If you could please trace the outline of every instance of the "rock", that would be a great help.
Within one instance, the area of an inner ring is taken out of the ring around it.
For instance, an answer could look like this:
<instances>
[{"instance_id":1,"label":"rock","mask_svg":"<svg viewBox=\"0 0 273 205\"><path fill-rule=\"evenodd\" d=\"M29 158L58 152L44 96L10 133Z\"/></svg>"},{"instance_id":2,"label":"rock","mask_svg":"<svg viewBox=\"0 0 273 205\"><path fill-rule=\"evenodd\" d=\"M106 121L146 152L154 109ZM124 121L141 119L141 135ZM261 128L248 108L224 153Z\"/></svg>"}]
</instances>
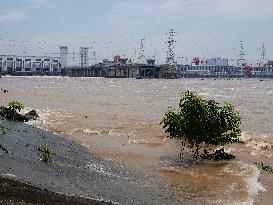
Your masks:
<instances>
[{"instance_id":1,"label":"rock","mask_svg":"<svg viewBox=\"0 0 273 205\"><path fill-rule=\"evenodd\" d=\"M222 149L218 150L215 151L214 156L214 160L230 160L235 158L236 157L230 154L225 152L223 147Z\"/></svg>"},{"instance_id":2,"label":"rock","mask_svg":"<svg viewBox=\"0 0 273 205\"><path fill-rule=\"evenodd\" d=\"M4 117L4 118L17 121L21 122L25 122L29 120L25 118L26 117L18 113L14 110L9 108L7 108L3 106L1 106L0 109L0 116Z\"/></svg>"},{"instance_id":3,"label":"rock","mask_svg":"<svg viewBox=\"0 0 273 205\"><path fill-rule=\"evenodd\" d=\"M2 89L0 90L4 93L7 93L9 91L7 90L3 89L5 90Z\"/></svg>"},{"instance_id":4,"label":"rock","mask_svg":"<svg viewBox=\"0 0 273 205\"><path fill-rule=\"evenodd\" d=\"M25 114L24 116L29 120L36 120L39 116L35 110L31 110L31 111Z\"/></svg>"},{"instance_id":5,"label":"rock","mask_svg":"<svg viewBox=\"0 0 273 205\"><path fill-rule=\"evenodd\" d=\"M213 154L209 154L208 150L204 150L204 154L200 156L202 157L200 158L207 159L212 159L217 161L220 160L231 160L235 158L236 157L231 154L225 152L224 149L225 148L220 148L222 149L216 150Z\"/></svg>"},{"instance_id":6,"label":"rock","mask_svg":"<svg viewBox=\"0 0 273 205\"><path fill-rule=\"evenodd\" d=\"M0 108L0 116L1 116L7 119L16 121L21 122L28 122L30 120L34 120L38 118L36 117L39 117L36 111L34 110L33 110L28 113L24 115L22 115L18 113L15 110L2 106Z\"/></svg>"}]
</instances>

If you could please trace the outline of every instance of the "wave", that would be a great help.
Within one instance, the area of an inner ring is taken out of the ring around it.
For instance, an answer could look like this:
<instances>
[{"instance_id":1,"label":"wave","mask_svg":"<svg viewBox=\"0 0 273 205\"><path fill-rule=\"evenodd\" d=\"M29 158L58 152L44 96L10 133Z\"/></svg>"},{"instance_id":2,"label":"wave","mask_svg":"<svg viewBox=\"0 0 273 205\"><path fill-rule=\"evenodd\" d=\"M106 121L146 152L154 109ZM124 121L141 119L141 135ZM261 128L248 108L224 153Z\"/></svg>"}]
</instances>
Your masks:
<instances>
[{"instance_id":1,"label":"wave","mask_svg":"<svg viewBox=\"0 0 273 205\"><path fill-rule=\"evenodd\" d=\"M235 169L229 165L223 170L227 173L238 176L243 179L246 185L245 188L247 192L247 198L242 200L230 200L226 203L228 204L235 205L241 204L239 205L250 205L254 204L254 200L257 195L261 192L265 192L266 188L259 182L260 172L258 168L254 165L248 164L244 162L240 161L239 162L235 162L239 165L240 169Z\"/></svg>"}]
</instances>

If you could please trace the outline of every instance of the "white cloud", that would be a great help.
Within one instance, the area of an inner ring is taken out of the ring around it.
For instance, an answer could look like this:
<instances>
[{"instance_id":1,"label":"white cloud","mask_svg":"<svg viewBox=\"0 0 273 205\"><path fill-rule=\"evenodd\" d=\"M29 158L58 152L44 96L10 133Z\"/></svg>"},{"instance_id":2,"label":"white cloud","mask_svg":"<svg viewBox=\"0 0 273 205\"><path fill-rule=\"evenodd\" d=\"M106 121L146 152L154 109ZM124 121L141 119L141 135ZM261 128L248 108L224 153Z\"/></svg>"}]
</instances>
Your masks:
<instances>
[{"instance_id":1,"label":"white cloud","mask_svg":"<svg viewBox=\"0 0 273 205\"><path fill-rule=\"evenodd\" d=\"M1 14L0 15L0 21L20 21L25 19L29 17L28 16L24 11L18 10L10 10L5 12Z\"/></svg>"}]
</instances>

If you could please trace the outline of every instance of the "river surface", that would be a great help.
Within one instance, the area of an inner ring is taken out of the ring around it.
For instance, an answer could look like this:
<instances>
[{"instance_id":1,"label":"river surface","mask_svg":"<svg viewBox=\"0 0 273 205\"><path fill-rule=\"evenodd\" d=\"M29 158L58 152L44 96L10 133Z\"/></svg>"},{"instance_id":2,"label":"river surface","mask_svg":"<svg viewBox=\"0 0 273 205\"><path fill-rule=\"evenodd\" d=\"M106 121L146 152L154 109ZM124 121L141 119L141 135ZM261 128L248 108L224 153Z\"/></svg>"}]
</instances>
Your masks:
<instances>
[{"instance_id":1,"label":"river surface","mask_svg":"<svg viewBox=\"0 0 273 205\"><path fill-rule=\"evenodd\" d=\"M25 110L36 109L40 117L37 121L32 123L36 126L57 133L75 141L91 149L100 156L116 161L131 168L154 174L158 180L167 197L170 197L180 205L182 199L198 204L270 204L272 197L272 177L267 173L260 172L252 163L257 162L263 162L272 166L273 162L273 80L245 79L226 80L222 79L207 79L145 80L123 79L85 78L37 77L1 77L0 82L0 88L8 90L7 94L0 90L0 104L5 105L12 100L18 100L26 106ZM181 142L168 139L162 128L159 124L165 112L170 105L177 108L180 98L180 93L186 90L193 90L206 99L213 99L221 104L226 101L232 103L239 112L242 118L242 129L243 133L241 138L245 143L226 146L226 149L237 157L234 161L210 162L194 162L190 156L186 155L180 158Z\"/></svg>"}]
</instances>

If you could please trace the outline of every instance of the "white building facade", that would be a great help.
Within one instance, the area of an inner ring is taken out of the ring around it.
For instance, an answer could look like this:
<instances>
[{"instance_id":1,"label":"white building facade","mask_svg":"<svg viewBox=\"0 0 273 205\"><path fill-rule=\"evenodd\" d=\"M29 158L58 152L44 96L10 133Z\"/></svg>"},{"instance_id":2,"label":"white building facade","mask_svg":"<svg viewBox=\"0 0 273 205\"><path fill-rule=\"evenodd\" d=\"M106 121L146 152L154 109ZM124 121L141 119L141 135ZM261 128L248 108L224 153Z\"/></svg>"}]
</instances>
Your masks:
<instances>
[{"instance_id":1,"label":"white building facade","mask_svg":"<svg viewBox=\"0 0 273 205\"><path fill-rule=\"evenodd\" d=\"M87 67L89 66L89 62L88 51L89 48L85 47L81 47L80 49L80 53L81 65L80 63L81 67Z\"/></svg>"},{"instance_id":2,"label":"white building facade","mask_svg":"<svg viewBox=\"0 0 273 205\"><path fill-rule=\"evenodd\" d=\"M67 68L68 64L68 47L66 46L60 46L60 60L61 68Z\"/></svg>"},{"instance_id":3,"label":"white building facade","mask_svg":"<svg viewBox=\"0 0 273 205\"><path fill-rule=\"evenodd\" d=\"M0 55L0 68L4 74L6 71L7 73L18 72L34 72L32 73L39 72L43 72L41 73L48 72L52 72L52 73L61 71L60 63L60 59L59 57L39 56L27 56L7 55Z\"/></svg>"}]
</instances>

